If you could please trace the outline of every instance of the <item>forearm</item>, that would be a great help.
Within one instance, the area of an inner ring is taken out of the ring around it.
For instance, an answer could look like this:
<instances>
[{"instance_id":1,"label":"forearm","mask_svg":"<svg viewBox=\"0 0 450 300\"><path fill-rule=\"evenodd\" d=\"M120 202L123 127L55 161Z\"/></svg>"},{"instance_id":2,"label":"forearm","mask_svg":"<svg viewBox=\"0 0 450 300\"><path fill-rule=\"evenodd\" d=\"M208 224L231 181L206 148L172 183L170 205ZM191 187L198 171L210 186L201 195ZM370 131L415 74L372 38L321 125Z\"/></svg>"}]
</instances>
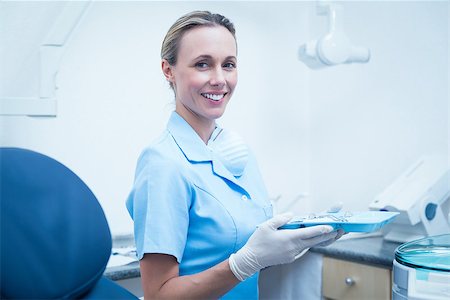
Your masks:
<instances>
[{"instance_id":1,"label":"forearm","mask_svg":"<svg viewBox=\"0 0 450 300\"><path fill-rule=\"evenodd\" d=\"M153 299L217 299L226 293L240 282L233 274L229 266L228 259L211 268L196 274L181 276L175 276L169 279L160 287L158 291L154 291L145 295L146 300Z\"/></svg>"}]
</instances>

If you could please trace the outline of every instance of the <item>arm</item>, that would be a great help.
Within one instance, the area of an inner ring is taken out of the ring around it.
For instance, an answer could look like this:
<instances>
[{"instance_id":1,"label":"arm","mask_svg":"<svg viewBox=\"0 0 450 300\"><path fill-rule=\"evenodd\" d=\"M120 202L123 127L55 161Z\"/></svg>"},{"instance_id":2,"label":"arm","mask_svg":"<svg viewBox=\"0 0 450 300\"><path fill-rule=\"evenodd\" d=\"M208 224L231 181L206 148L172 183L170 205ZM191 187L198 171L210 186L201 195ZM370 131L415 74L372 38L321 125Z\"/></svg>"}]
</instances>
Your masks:
<instances>
[{"instance_id":1,"label":"arm","mask_svg":"<svg viewBox=\"0 0 450 300\"><path fill-rule=\"evenodd\" d=\"M343 233L335 232L330 226L322 225L292 230L277 230L293 217L289 215L279 215L260 225L245 245L228 259L202 272L193 275L179 276L179 265L174 256L163 254L145 254L140 263L142 282L145 299L194 299L217 298L223 295L241 281L246 279L263 268L274 265L288 263L294 261L301 252L312 246L332 242Z\"/></svg>"},{"instance_id":2,"label":"arm","mask_svg":"<svg viewBox=\"0 0 450 300\"><path fill-rule=\"evenodd\" d=\"M228 260L222 262L211 268L196 274L183 276L179 276L179 266L176 258L170 255L162 254L145 254L140 263L142 285L145 299L217 299L235 286L239 281L230 270Z\"/></svg>"}]
</instances>

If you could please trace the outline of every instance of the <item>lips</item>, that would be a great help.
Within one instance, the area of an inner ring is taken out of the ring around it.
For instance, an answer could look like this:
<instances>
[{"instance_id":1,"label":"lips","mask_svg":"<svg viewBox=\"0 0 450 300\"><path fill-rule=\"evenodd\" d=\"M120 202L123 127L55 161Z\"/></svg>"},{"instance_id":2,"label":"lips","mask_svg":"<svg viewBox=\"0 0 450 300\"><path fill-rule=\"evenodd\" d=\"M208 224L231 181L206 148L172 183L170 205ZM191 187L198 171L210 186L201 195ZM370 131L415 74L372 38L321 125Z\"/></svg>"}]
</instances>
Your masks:
<instances>
[{"instance_id":1,"label":"lips","mask_svg":"<svg viewBox=\"0 0 450 300\"><path fill-rule=\"evenodd\" d=\"M210 100L217 101L219 101L223 99L227 93L219 93L221 94L215 93L201 93L202 96Z\"/></svg>"}]
</instances>

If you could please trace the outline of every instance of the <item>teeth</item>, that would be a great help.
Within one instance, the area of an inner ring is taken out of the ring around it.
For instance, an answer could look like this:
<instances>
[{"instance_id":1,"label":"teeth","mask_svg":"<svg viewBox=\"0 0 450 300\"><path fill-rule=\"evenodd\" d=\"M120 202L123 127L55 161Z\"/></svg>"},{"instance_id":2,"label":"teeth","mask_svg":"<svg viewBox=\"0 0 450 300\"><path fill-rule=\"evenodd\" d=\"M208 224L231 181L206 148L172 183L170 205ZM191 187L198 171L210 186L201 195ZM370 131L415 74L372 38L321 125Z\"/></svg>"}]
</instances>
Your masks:
<instances>
[{"instance_id":1,"label":"teeth","mask_svg":"<svg viewBox=\"0 0 450 300\"><path fill-rule=\"evenodd\" d=\"M212 100L217 101L218 101L224 97L224 94L218 94L220 95L212 94L201 94L205 97Z\"/></svg>"}]
</instances>

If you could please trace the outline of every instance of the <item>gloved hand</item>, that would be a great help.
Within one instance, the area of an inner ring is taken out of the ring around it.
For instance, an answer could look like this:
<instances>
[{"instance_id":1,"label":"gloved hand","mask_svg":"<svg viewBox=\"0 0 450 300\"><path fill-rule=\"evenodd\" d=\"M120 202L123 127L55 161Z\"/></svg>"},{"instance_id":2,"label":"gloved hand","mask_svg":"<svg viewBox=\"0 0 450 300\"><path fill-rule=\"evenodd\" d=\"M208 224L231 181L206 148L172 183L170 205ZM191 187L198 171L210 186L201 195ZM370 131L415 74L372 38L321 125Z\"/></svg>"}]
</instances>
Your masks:
<instances>
[{"instance_id":1,"label":"gloved hand","mask_svg":"<svg viewBox=\"0 0 450 300\"><path fill-rule=\"evenodd\" d=\"M256 230L249 239L247 243L238 251L230 256L229 263L231 269L233 273L240 281L244 280L265 267L293 262L304 250L319 244L326 243L335 239L338 233L333 231L333 227L326 225L320 225L306 228L282 230L277 229L291 220L294 215L291 214L278 215L258 226Z\"/></svg>"}]
</instances>

